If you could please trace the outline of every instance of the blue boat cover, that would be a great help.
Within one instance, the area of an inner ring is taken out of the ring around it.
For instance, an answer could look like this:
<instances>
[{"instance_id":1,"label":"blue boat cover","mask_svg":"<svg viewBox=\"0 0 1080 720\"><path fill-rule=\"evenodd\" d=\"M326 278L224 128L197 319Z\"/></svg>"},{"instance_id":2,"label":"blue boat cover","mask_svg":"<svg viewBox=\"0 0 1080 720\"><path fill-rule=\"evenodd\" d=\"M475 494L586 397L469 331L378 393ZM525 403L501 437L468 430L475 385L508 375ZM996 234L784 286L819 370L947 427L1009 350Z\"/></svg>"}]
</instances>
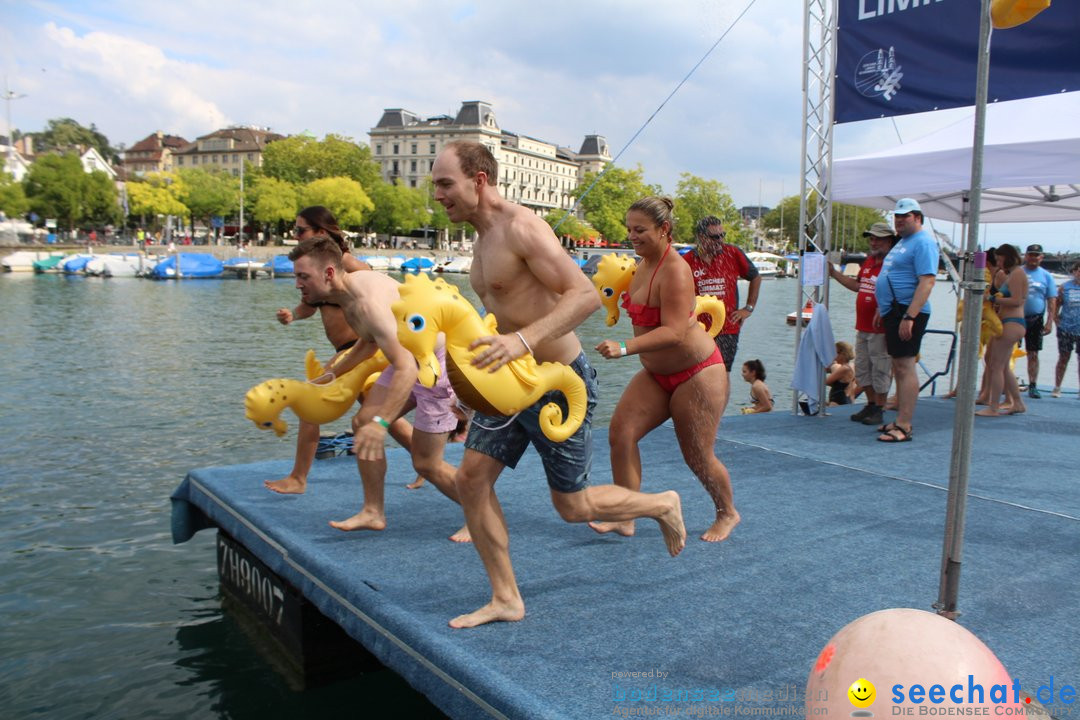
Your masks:
<instances>
[{"instance_id":1,"label":"blue boat cover","mask_svg":"<svg viewBox=\"0 0 1080 720\"><path fill-rule=\"evenodd\" d=\"M66 259L59 264L61 271L67 273L75 273L83 271L92 258L92 255L80 254Z\"/></svg>"},{"instance_id":2,"label":"blue boat cover","mask_svg":"<svg viewBox=\"0 0 1080 720\"><path fill-rule=\"evenodd\" d=\"M402 263L402 270L416 271L427 270L433 268L435 264L434 261L429 258L423 257L415 257L407 260Z\"/></svg>"},{"instance_id":3,"label":"blue boat cover","mask_svg":"<svg viewBox=\"0 0 1080 720\"><path fill-rule=\"evenodd\" d=\"M276 274L286 274L294 272L294 265L287 255L275 255L271 260L264 264L264 268L271 269Z\"/></svg>"},{"instance_id":4,"label":"blue boat cover","mask_svg":"<svg viewBox=\"0 0 1080 720\"><path fill-rule=\"evenodd\" d=\"M207 253L179 253L181 274L187 278L206 278L217 277L223 272L224 266L222 261ZM160 262L152 268L150 276L158 279L175 277L173 273L168 271L175 269L177 256L172 256Z\"/></svg>"}]
</instances>

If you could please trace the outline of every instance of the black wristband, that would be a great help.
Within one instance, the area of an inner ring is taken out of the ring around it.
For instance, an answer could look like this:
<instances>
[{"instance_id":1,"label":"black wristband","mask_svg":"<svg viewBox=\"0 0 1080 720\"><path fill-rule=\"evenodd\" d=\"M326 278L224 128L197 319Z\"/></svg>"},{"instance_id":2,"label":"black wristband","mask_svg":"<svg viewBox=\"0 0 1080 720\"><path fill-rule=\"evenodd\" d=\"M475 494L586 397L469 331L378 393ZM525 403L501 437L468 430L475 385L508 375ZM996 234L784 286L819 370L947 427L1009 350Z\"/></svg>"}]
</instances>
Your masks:
<instances>
[{"instance_id":1,"label":"black wristband","mask_svg":"<svg viewBox=\"0 0 1080 720\"><path fill-rule=\"evenodd\" d=\"M904 320L908 320L913 322L917 319L916 318L906 314L902 317L902 321Z\"/></svg>"}]
</instances>

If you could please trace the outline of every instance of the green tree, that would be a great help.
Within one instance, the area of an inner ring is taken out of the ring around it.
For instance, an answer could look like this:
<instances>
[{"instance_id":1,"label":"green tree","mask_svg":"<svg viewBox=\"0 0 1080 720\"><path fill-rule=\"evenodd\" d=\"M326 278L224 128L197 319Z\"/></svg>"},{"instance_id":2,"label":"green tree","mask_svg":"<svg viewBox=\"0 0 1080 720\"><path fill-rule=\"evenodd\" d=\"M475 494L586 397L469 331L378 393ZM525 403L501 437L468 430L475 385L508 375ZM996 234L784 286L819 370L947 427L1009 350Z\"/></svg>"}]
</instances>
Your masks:
<instances>
[{"instance_id":1,"label":"green tree","mask_svg":"<svg viewBox=\"0 0 1080 720\"><path fill-rule=\"evenodd\" d=\"M72 152L65 155L47 154L38 158L31 166L25 179L23 187L31 209L43 217L56 218L59 224L73 230L81 223L91 222L112 223L119 216L115 183L102 171L86 173L78 156Z\"/></svg>"},{"instance_id":2,"label":"green tree","mask_svg":"<svg viewBox=\"0 0 1080 720\"><path fill-rule=\"evenodd\" d=\"M129 211L132 215L147 216L154 220L159 216L172 215L186 217L191 213L181 199L186 193L183 181L174 173L149 173L142 180L125 182Z\"/></svg>"},{"instance_id":3,"label":"green tree","mask_svg":"<svg viewBox=\"0 0 1080 720\"><path fill-rule=\"evenodd\" d=\"M374 204L359 182L353 179L344 177L332 177L317 180L308 184L301 190L300 195L304 206L321 205L329 209L334 215L341 227L357 228L364 227L367 214L374 210Z\"/></svg>"},{"instance_id":4,"label":"green tree","mask_svg":"<svg viewBox=\"0 0 1080 720\"><path fill-rule=\"evenodd\" d=\"M716 180L709 180L687 173L682 173L676 189L674 213L675 217L674 236L678 242L696 243L694 228L698 220L711 215L720 218L724 224L727 241L746 247L747 239L740 214L723 183Z\"/></svg>"},{"instance_id":5,"label":"green tree","mask_svg":"<svg viewBox=\"0 0 1080 720\"><path fill-rule=\"evenodd\" d=\"M40 132L26 134L34 139L35 153L62 152L78 147L93 146L106 161L113 163L119 162L116 150L110 145L106 136L99 131L93 123L88 129L71 118L48 119L46 129Z\"/></svg>"},{"instance_id":6,"label":"green tree","mask_svg":"<svg viewBox=\"0 0 1080 720\"><path fill-rule=\"evenodd\" d=\"M581 201L586 221L595 228L610 242L622 243L626 238L625 221L625 213L632 203L643 197L663 193L659 186L649 185L644 182L644 172L640 164L633 170L611 167ZM582 183L573 193L574 197L580 197L596 178L596 173L587 173Z\"/></svg>"},{"instance_id":7,"label":"green tree","mask_svg":"<svg viewBox=\"0 0 1080 720\"><path fill-rule=\"evenodd\" d=\"M866 251L869 243L861 234L874 223L883 221L887 218L880 210L838 203L832 205L832 241L831 246L835 249L843 248L855 251ZM780 244L792 249L797 248L799 243L798 231L799 221L800 197L796 195L783 198L779 205L762 218L762 225L782 239ZM810 197L807 215L812 215L817 209L817 197ZM782 237L780 234L781 219L783 227Z\"/></svg>"},{"instance_id":8,"label":"green tree","mask_svg":"<svg viewBox=\"0 0 1080 720\"><path fill-rule=\"evenodd\" d=\"M9 173L0 171L0 211L10 218L20 217L26 214L31 206L26 196L21 183L15 181L13 176Z\"/></svg>"},{"instance_id":9,"label":"green tree","mask_svg":"<svg viewBox=\"0 0 1080 720\"><path fill-rule=\"evenodd\" d=\"M209 226L212 216L232 216L239 213L240 194L238 178L225 171L210 172L199 168L179 170L180 186L181 190L180 199L189 210L193 219L199 219Z\"/></svg>"},{"instance_id":10,"label":"green tree","mask_svg":"<svg viewBox=\"0 0 1080 720\"><path fill-rule=\"evenodd\" d=\"M310 136L301 135L293 136L268 144L264 150L261 174L270 177L301 185L320 179L335 177L347 177L359 182L365 190L370 190L380 178L379 166L371 159L370 147L355 143L351 138L330 134L320 141Z\"/></svg>"},{"instance_id":11,"label":"green tree","mask_svg":"<svg viewBox=\"0 0 1080 720\"><path fill-rule=\"evenodd\" d=\"M557 224L556 234L560 237L569 237L577 242L598 237L599 232L573 215L568 216L565 210L551 210L543 219L554 229Z\"/></svg>"},{"instance_id":12,"label":"green tree","mask_svg":"<svg viewBox=\"0 0 1080 720\"><path fill-rule=\"evenodd\" d=\"M399 182L391 184L380 181L371 187L371 199L375 207L365 223L377 233L393 234L397 231L408 231L431 226L431 219L434 214L428 212L428 199L423 188L406 187Z\"/></svg>"},{"instance_id":13,"label":"green tree","mask_svg":"<svg viewBox=\"0 0 1080 720\"><path fill-rule=\"evenodd\" d=\"M265 224L293 221L300 209L298 191L295 185L286 181L270 177L257 177L245 196L250 205L252 218Z\"/></svg>"}]
</instances>

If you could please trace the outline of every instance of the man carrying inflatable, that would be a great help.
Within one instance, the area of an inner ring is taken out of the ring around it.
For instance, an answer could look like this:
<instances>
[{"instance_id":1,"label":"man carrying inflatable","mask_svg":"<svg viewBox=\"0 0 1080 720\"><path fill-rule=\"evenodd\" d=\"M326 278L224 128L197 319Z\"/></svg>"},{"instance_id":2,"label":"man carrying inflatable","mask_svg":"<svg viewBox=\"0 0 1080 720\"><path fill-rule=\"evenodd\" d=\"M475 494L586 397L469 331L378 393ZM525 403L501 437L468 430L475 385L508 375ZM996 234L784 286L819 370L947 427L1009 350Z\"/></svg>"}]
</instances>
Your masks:
<instances>
[{"instance_id":1,"label":"man carrying inflatable","mask_svg":"<svg viewBox=\"0 0 1080 720\"><path fill-rule=\"evenodd\" d=\"M383 445L389 424L414 404L416 408L411 452L414 468L448 497L457 501L454 485L454 468L442 458L448 435L458 423L452 409L456 400L447 380L430 389L417 384L417 367L413 357L397 340L397 324L389 306L399 298L397 281L381 273L359 271L346 273L342 265L342 251L330 238L314 237L300 242L288 256L293 261L297 288L306 304L332 303L341 307L347 321L359 339L351 352L338 357L326 369L326 380L342 375L381 349L390 363L368 395L352 423L355 434L354 447L364 492L364 504L360 512L345 520L329 524L340 530L381 530L385 528L384 491L386 462ZM461 530L450 539L468 542L468 535Z\"/></svg>"},{"instance_id":2,"label":"man carrying inflatable","mask_svg":"<svg viewBox=\"0 0 1080 720\"><path fill-rule=\"evenodd\" d=\"M505 466L514 468L530 442L541 456L555 509L567 522L622 521L648 516L658 521L671 556L684 548L686 536L679 497L674 491L649 495L613 485L588 486L592 447L590 422L597 395L596 373L588 364L574 329L601 305L592 284L563 250L546 222L526 209L502 198L494 185L498 177L497 161L486 147L478 143L459 141L447 144L436 159L432 171L436 200L444 205L452 222L468 222L478 231L470 280L485 308L496 315L502 335L477 338L472 348L487 346L474 357L474 366L494 370L531 352L538 362L560 362L572 367L584 379L589 395L588 412L579 430L565 442L553 443L538 428L538 410L550 399L544 398L512 419L476 415L469 431L464 456L455 481L470 533L487 572L492 590L491 602L475 611L452 619L449 625L459 629L492 622L521 620L526 613L510 561L508 529L493 487Z\"/></svg>"}]
</instances>

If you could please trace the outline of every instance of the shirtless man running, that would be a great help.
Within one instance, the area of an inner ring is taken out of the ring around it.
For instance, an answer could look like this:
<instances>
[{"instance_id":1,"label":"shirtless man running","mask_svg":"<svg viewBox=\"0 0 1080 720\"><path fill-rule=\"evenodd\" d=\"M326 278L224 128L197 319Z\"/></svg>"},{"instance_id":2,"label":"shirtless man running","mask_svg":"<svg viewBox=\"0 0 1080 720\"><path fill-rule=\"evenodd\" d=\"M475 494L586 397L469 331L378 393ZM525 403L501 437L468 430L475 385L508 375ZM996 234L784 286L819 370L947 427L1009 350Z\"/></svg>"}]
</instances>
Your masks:
<instances>
[{"instance_id":1,"label":"shirtless man running","mask_svg":"<svg viewBox=\"0 0 1080 720\"><path fill-rule=\"evenodd\" d=\"M497 162L486 146L462 141L447 144L432 166L436 200L444 206L452 222L469 222L479 232L469 281L488 311L496 315L502 335L478 338L471 347L487 347L476 355L474 366L494 370L531 351L538 362L560 362L570 366L584 379L589 395L588 411L579 431L564 443L551 443L538 428L538 410L549 401L564 402L560 393L548 394L500 430L484 429L506 424L506 419L476 415L469 431L464 456L455 481L470 533L487 572L492 590L491 602L475 611L450 620L452 628L472 627L495 621L519 621L526 612L510 562L508 529L493 487L505 466L514 468L530 442L541 456L555 509L567 522L622 521L648 516L658 521L671 556L679 554L686 540L679 495L672 491L649 495L613 485L587 486L591 460L591 417L597 394L596 374L585 358L574 329L601 305L594 288L558 243L548 224L525 208L503 199L493 184L498 176Z\"/></svg>"},{"instance_id":2,"label":"shirtless man running","mask_svg":"<svg viewBox=\"0 0 1080 720\"><path fill-rule=\"evenodd\" d=\"M454 484L455 469L442 458L449 432L456 426L457 420L451 409L456 401L447 381L433 388L425 388L417 383L417 368L414 358L397 340L397 324L389 306L399 298L397 281L381 273L360 271L347 273L343 270L341 249L328 238L312 238L297 245L288 257L293 260L297 288L306 304L330 303L340 306L348 323L359 339L350 353L340 355L326 367L326 381L343 374L381 349L390 364L368 395L352 422L355 452L364 492L364 502L360 512L342 521L331 521L331 526L341 530L383 530L386 526L384 495L386 460L383 446L388 426L414 403L417 407L411 449L414 469L449 498L458 502ZM464 529L450 539L468 542Z\"/></svg>"}]
</instances>

